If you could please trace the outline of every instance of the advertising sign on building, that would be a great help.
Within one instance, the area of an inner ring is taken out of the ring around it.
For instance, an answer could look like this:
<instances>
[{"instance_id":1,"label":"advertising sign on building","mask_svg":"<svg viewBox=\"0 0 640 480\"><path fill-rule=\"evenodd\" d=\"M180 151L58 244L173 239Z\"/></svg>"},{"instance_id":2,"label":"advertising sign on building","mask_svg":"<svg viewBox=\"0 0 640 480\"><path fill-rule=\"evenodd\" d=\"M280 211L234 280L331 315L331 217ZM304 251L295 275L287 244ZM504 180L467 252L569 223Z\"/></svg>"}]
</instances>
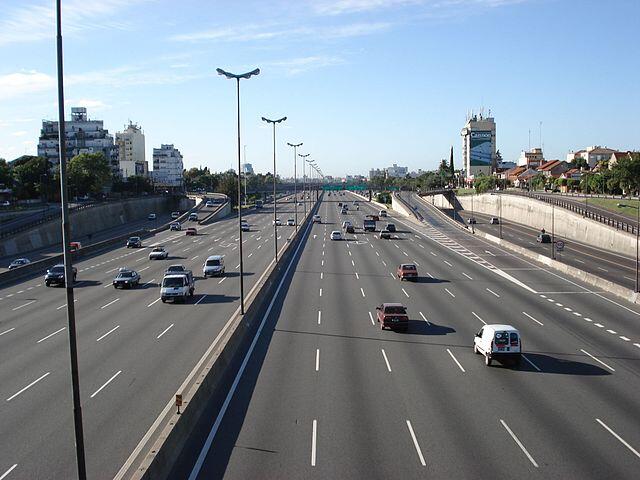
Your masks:
<instances>
[{"instance_id":1,"label":"advertising sign on building","mask_svg":"<svg viewBox=\"0 0 640 480\"><path fill-rule=\"evenodd\" d=\"M470 134L470 166L490 166L492 158L492 147L491 143L492 135L491 131L472 131Z\"/></svg>"}]
</instances>

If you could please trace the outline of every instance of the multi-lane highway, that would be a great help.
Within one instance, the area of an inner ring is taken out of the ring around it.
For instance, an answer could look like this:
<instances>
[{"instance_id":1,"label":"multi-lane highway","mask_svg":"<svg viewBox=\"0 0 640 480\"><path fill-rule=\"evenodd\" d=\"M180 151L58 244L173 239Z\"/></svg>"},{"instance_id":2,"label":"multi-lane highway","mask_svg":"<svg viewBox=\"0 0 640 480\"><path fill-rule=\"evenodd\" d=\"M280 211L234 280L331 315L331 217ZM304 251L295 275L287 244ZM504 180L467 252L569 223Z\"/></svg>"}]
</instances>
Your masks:
<instances>
[{"instance_id":1,"label":"multi-lane highway","mask_svg":"<svg viewBox=\"0 0 640 480\"><path fill-rule=\"evenodd\" d=\"M112 479L148 429L238 306L238 241L237 218L231 217L206 226L198 226L198 237L185 236L185 232L164 232L144 241L143 249L116 248L78 263L78 281L75 287L80 376L86 451L89 479ZM47 288L40 277L0 289L0 474L2 480L50 478L67 479L76 476L67 330L64 288ZM273 258L273 211L268 205L262 210L252 210L245 216L252 229L244 235L245 292L249 291ZM159 284L166 266L179 263L194 271L194 275L201 276L204 259L211 254L225 254L226 275L220 278L199 279L196 283L196 295L185 305L162 304L159 298ZM141 287L129 290L115 290L111 284L118 267L135 268L142 276ZM168 260L148 261L149 246L163 244L170 254ZM281 220L292 217L293 204L278 202ZM284 225L278 229L279 246L292 234L294 227Z\"/></svg>"},{"instance_id":2,"label":"multi-lane highway","mask_svg":"<svg viewBox=\"0 0 640 480\"><path fill-rule=\"evenodd\" d=\"M244 371L238 372L237 387L230 392L228 408L212 419L207 442L185 455L190 461L177 476L191 479L300 478L635 478L640 467L640 310L501 250L495 245L465 233L425 210L425 223L421 226L393 215L390 220L400 229L391 241L361 231L363 216L378 209L360 200L361 209L342 216L336 203L355 196L324 197L320 210L324 224L313 224L300 255L294 258ZM472 351L473 336L485 324L508 322L520 330L525 357L521 367L487 366ZM407 306L411 320L408 334L381 330L375 319L375 307L383 302L401 302ZM401 282L394 276L397 264L416 261L421 276L417 282ZM344 241L331 241L329 235L346 218L361 227Z\"/></svg>"},{"instance_id":3,"label":"multi-lane highway","mask_svg":"<svg viewBox=\"0 0 640 480\"><path fill-rule=\"evenodd\" d=\"M562 262L631 289L635 288L635 259L622 254L594 247L584 243L555 235L555 241L564 241L564 250L555 252L555 259ZM552 229L550 225L525 225L506 219L502 218L502 232L503 238L514 244L551 258L553 245L549 243L545 244L538 243L536 239L542 228L551 235ZM499 237L501 225L489 223L492 217L497 217L498 213L492 215L464 210L455 212L470 230L472 227L468 222L469 218L475 217L477 222L473 227L475 229ZM425 208L415 194L408 192L401 193L410 205L418 206L421 212ZM453 211L447 208L446 212L450 217ZM428 197L424 197L424 201L429 201Z\"/></svg>"}]
</instances>

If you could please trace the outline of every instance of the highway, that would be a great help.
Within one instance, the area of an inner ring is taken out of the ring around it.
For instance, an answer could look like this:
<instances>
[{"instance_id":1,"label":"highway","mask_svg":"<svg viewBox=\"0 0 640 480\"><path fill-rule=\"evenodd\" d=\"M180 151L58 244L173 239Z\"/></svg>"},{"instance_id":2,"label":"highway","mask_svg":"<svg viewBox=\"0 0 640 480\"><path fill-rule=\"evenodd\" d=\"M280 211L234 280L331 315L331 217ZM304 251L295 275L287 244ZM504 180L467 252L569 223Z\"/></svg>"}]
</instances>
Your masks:
<instances>
[{"instance_id":1,"label":"highway","mask_svg":"<svg viewBox=\"0 0 640 480\"><path fill-rule=\"evenodd\" d=\"M635 286L635 259L618 253L598 248L556 235L555 240L564 242L564 249L560 252L556 251L555 259L562 262L633 290ZM540 244L535 239L543 227L551 236L552 230L550 225L528 226L502 218L502 225L503 238L512 243L548 257L552 257L551 244ZM472 229L468 222L469 218L473 216L477 219L474 229L499 237L500 225L490 224L490 218L497 215L490 215L465 210L456 212L468 227ZM408 192L403 192L403 197L407 199L412 206L419 203L415 195ZM452 209L445 209L446 213L451 217ZM423 201L429 201L426 197Z\"/></svg>"},{"instance_id":2,"label":"highway","mask_svg":"<svg viewBox=\"0 0 640 480\"><path fill-rule=\"evenodd\" d=\"M142 249L115 248L77 263L78 281L75 287L80 379L88 475L92 479L112 479L151 425L238 306L238 243L237 218L230 217L206 226L198 226L198 237L187 237L184 232L164 232L144 241ZM1 480L52 478L63 479L76 477L66 314L64 288L44 287L42 276L0 290L0 432L0 476ZM200 277L203 261L211 254L225 254L226 275L220 278L199 279L196 283L196 294L186 305L163 304L159 298L159 284L166 266L182 263ZM268 205L262 210L251 210L245 216L252 229L244 234L245 294L273 259L272 209ZM110 285L118 268L124 265L141 272L143 286L130 290L116 290ZM170 253L169 260L148 261L149 246L163 244ZM284 221L292 215L293 204L279 202L279 212ZM280 247L292 233L294 227L284 226L278 229Z\"/></svg>"},{"instance_id":3,"label":"highway","mask_svg":"<svg viewBox=\"0 0 640 480\"><path fill-rule=\"evenodd\" d=\"M345 197L325 196L320 209L324 224L313 224L304 246L281 285L254 349L248 353L246 368L237 374L237 387L230 391L228 408L212 418L207 442L184 455L184 467L173 477L197 479L294 478L532 478L635 479L640 465L640 310L514 256L477 237L466 234L424 209L425 222L422 226L391 214L400 232L390 241L359 229L344 241L331 241L328 234L347 218L362 228L362 216L378 209L360 199L361 209L341 216L336 202L357 197L349 194ZM485 323L510 323L520 330L526 359L520 368L486 365L472 350L473 336ZM381 330L375 320L375 307L383 302L403 302L411 315L408 334ZM421 276L417 282L401 282L394 276L397 264L414 260Z\"/></svg>"}]
</instances>

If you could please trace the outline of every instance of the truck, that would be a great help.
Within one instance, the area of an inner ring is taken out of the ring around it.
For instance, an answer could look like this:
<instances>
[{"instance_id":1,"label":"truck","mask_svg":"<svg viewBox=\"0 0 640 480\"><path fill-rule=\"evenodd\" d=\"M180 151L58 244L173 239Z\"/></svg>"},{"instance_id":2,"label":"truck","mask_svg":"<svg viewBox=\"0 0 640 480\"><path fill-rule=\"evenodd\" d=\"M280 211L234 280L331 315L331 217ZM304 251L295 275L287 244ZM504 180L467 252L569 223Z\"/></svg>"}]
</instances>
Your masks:
<instances>
[{"instance_id":1,"label":"truck","mask_svg":"<svg viewBox=\"0 0 640 480\"><path fill-rule=\"evenodd\" d=\"M175 302L181 301L186 304L187 298L194 296L195 286L195 281L191 270L184 270L177 272L165 272L161 286L161 299L163 303L169 300Z\"/></svg>"},{"instance_id":2,"label":"truck","mask_svg":"<svg viewBox=\"0 0 640 480\"><path fill-rule=\"evenodd\" d=\"M370 231L375 232L376 228L376 221L374 220L365 218L363 221L363 230L366 231Z\"/></svg>"}]
</instances>

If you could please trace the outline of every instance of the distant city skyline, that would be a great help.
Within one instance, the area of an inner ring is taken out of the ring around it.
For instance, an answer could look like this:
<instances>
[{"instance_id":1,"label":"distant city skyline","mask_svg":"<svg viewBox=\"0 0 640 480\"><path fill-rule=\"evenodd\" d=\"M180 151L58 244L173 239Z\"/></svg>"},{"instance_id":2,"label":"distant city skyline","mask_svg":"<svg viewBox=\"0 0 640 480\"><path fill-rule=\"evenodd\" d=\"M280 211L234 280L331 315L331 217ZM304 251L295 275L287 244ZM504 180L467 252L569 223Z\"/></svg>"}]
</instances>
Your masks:
<instances>
[{"instance_id":1,"label":"distant city skyline","mask_svg":"<svg viewBox=\"0 0 640 480\"><path fill-rule=\"evenodd\" d=\"M271 131L259 117L288 116L287 122L278 128L278 175L293 176L293 154L285 142L304 142L298 152L311 154L328 176L367 175L370 169L399 164L411 171L436 169L453 145L456 168L463 168L460 132L470 111L490 111L496 122L496 145L505 161L517 161L521 151L540 146L540 121L545 159L564 159L570 151L597 145L621 150L640 149L634 118L638 109L635 22L640 16L639 1L488 0L450 1L416 0L347 0L247 2L220 2L207 10L198 0L184 0L179 7L162 0L63 0L66 111L70 118L71 107L86 107L90 118L102 121L111 134L124 130L130 119L144 130L147 155L164 144L174 144L184 156L184 167L206 166L213 171L229 170L236 161L235 87L214 73L216 66L238 72L260 67L261 74L242 84L242 142L246 147L246 160L258 172L272 171ZM42 119L56 120L54 10L50 0L5 0L0 25L0 48L4 60L0 66L0 157L10 160L24 154L35 155ZM591 25L595 17L601 25L615 25L615 32L596 34L575 25Z\"/></svg>"}]
</instances>

